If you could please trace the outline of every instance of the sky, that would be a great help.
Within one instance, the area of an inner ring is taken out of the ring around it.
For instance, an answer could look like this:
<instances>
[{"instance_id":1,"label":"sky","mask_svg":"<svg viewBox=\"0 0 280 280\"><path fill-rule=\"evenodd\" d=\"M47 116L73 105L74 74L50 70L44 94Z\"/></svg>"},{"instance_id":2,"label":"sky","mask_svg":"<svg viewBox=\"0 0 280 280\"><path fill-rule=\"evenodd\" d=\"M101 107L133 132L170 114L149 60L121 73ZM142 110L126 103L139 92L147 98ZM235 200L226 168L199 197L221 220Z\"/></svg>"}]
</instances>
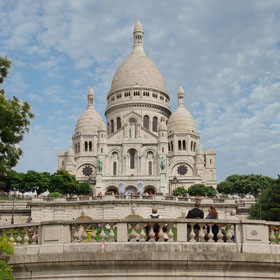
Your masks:
<instances>
[{"instance_id":1,"label":"sky","mask_svg":"<svg viewBox=\"0 0 280 280\"><path fill-rule=\"evenodd\" d=\"M233 174L260 174L276 178L280 170L280 0L214 0L132 1L120 0L104 1L84 0L0 0L0 56L12 59L12 69L3 86L9 98L15 96L30 103L35 117L21 145L24 155L14 169L23 173L29 170L56 172L58 166L56 153L70 149L76 122L87 106L87 93L91 83L95 92L95 108L105 120L106 96L110 89L112 78L119 65L127 58L132 50L133 41L132 32L139 15L144 29L144 48L146 53L158 66L166 82L166 87L171 99L171 109L175 111L177 104L177 91L181 83L185 91L185 105L196 121L202 149L217 148L217 178L218 182Z\"/></svg>"}]
</instances>

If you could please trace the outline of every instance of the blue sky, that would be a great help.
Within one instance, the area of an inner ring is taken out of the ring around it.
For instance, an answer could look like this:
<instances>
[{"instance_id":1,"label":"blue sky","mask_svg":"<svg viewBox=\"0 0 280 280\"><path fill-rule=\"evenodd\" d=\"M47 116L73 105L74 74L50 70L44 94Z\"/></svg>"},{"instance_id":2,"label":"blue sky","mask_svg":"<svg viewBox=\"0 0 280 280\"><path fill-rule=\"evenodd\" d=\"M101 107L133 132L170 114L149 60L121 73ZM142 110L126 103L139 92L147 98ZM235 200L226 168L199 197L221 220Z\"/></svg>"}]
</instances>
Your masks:
<instances>
[{"instance_id":1,"label":"blue sky","mask_svg":"<svg viewBox=\"0 0 280 280\"><path fill-rule=\"evenodd\" d=\"M177 90L181 82L186 92L185 105L195 118L201 138L201 147L205 149L217 147L217 180L221 181L231 174L261 174L274 177L280 172L280 46L280 1L273 0L191 1L137 1L50 0L46 1L34 0L0 0L0 56L9 57L13 62L11 72L4 85L8 98L14 95L29 102L35 115L30 131L21 144L24 151L24 155L15 169L24 172L30 170L54 172L57 168L57 152L69 150L76 122L82 112L86 109L88 88L92 83L96 96L96 110L104 117L107 96L114 73L122 61L129 56L132 49L132 30L139 14L145 31L144 44L145 51L161 70L171 99L171 108L175 110L177 103Z\"/></svg>"}]
</instances>

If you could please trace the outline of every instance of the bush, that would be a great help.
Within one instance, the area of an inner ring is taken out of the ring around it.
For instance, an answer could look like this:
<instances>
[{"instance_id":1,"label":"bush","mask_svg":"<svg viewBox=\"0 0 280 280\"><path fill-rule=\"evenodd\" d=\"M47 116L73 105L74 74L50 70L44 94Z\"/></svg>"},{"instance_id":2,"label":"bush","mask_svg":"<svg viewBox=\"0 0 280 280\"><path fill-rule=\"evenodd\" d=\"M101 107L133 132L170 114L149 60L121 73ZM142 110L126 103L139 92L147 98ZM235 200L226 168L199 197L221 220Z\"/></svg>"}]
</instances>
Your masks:
<instances>
[{"instance_id":1,"label":"bush","mask_svg":"<svg viewBox=\"0 0 280 280\"><path fill-rule=\"evenodd\" d=\"M173 191L173 195L176 196L184 196L186 195L188 191L183 187L178 187L174 190Z\"/></svg>"},{"instance_id":2,"label":"bush","mask_svg":"<svg viewBox=\"0 0 280 280\"><path fill-rule=\"evenodd\" d=\"M50 196L54 198L59 198L64 197L64 195L58 192L54 192L50 193Z\"/></svg>"},{"instance_id":3,"label":"bush","mask_svg":"<svg viewBox=\"0 0 280 280\"><path fill-rule=\"evenodd\" d=\"M216 196L216 189L212 186L206 186L203 184L195 184L190 187L189 186L188 193L192 196L208 196L213 197L211 196Z\"/></svg>"}]
</instances>

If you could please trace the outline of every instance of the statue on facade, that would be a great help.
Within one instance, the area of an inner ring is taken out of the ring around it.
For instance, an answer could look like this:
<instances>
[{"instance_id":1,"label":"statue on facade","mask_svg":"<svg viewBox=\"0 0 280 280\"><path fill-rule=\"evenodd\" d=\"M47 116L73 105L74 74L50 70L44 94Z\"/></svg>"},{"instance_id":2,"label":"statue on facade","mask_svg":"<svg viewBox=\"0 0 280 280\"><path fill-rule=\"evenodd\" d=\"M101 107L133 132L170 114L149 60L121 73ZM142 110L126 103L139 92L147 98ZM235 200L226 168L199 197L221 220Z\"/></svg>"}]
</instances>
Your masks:
<instances>
[{"instance_id":1,"label":"statue on facade","mask_svg":"<svg viewBox=\"0 0 280 280\"><path fill-rule=\"evenodd\" d=\"M136 130L135 124L132 122L130 125L130 138L135 138Z\"/></svg>"},{"instance_id":2,"label":"statue on facade","mask_svg":"<svg viewBox=\"0 0 280 280\"><path fill-rule=\"evenodd\" d=\"M97 158L97 168L99 172L101 172L103 167L103 163L102 163L101 159Z\"/></svg>"},{"instance_id":3,"label":"statue on facade","mask_svg":"<svg viewBox=\"0 0 280 280\"><path fill-rule=\"evenodd\" d=\"M166 163L164 158L162 156L160 159L160 165L161 171L164 171L165 169Z\"/></svg>"}]
</instances>

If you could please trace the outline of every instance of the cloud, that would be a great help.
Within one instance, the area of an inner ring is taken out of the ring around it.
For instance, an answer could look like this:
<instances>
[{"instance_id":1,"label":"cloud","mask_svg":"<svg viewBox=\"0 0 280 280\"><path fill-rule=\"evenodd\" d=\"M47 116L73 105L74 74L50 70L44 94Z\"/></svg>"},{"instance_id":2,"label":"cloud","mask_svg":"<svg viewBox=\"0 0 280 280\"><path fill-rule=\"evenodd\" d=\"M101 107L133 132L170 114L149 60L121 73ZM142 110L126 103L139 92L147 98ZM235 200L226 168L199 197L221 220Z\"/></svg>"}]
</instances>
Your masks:
<instances>
[{"instance_id":1,"label":"cloud","mask_svg":"<svg viewBox=\"0 0 280 280\"><path fill-rule=\"evenodd\" d=\"M38 113L36 121L42 128L32 136L32 141L38 143L39 133L46 129L43 135L47 138L49 132L52 140L43 142L48 155L53 160L45 159L51 166L56 159L56 153L51 145L58 144L61 150L67 149L66 140L70 143L76 120L86 107L88 86L92 83L96 96L95 102L98 112L103 115L106 105L106 98L115 71L132 50L132 31L138 14L140 14L144 29L144 43L145 51L159 67L164 77L171 100L172 110L177 106L177 90L181 82L187 94L185 98L186 106L196 120L201 137L200 141L203 148L217 147L217 173L219 181L233 173L259 173L275 177L280 168L275 151L279 150L280 136L279 126L280 116L279 100L280 78L279 64L280 60L279 38L280 20L280 5L278 1L261 0L255 1L244 1L238 0L231 2L220 0L210 1L161 1L157 2L145 0L140 3L131 1L111 1L71 0L41 1L24 0L9 2L9 5L0 5L0 33L1 55L11 57L16 65L5 85L7 92L28 98ZM31 146L26 145L25 161L30 155ZM38 152L40 146L32 142L37 148L32 152ZM60 127L63 135L53 140L60 133ZM28 158L28 165L32 166L32 160ZM73 127L66 133L67 127ZM40 96L43 101L40 105Z\"/></svg>"}]
</instances>

